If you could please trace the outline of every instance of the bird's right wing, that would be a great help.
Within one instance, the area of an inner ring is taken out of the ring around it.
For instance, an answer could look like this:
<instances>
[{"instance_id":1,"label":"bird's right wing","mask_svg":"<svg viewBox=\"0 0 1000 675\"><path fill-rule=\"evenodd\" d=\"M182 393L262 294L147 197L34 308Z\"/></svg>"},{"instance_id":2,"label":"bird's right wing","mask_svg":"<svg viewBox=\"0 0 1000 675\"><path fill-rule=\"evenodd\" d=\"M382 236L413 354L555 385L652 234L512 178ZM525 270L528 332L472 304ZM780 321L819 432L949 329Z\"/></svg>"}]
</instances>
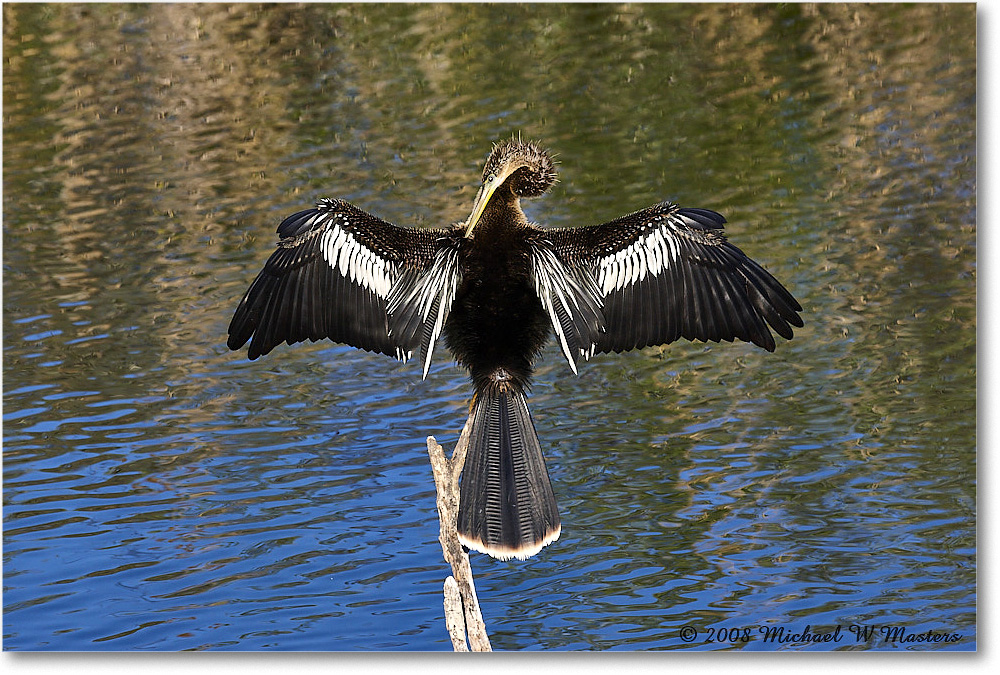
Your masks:
<instances>
[{"instance_id":1,"label":"bird's right wing","mask_svg":"<svg viewBox=\"0 0 1000 675\"><path fill-rule=\"evenodd\" d=\"M673 342L680 338L715 341L745 340L773 352L775 343L768 326L787 339L792 338L792 326L802 327L801 306L780 282L726 239L723 233L724 217L710 210L678 207L669 203L663 203L600 225L571 229L545 230L545 243L560 265L548 265L567 289L571 280L578 290L569 294L571 301L553 304L563 312L550 311L557 336L576 337L563 343L572 367L576 368L572 356L589 357L595 353L616 352ZM592 309L600 308L595 329ZM547 287L556 288L560 285L549 282ZM578 307L587 311L574 314ZM550 290L549 297L560 297Z\"/></svg>"},{"instance_id":2,"label":"bird's right wing","mask_svg":"<svg viewBox=\"0 0 1000 675\"><path fill-rule=\"evenodd\" d=\"M605 330L602 296L594 278L587 266L565 261L560 257L549 240L542 236L530 242L529 256L536 293L550 319L558 343L573 372L577 374L579 358L590 359Z\"/></svg>"},{"instance_id":3,"label":"bird's right wing","mask_svg":"<svg viewBox=\"0 0 1000 675\"><path fill-rule=\"evenodd\" d=\"M317 207L288 216L278 227L280 242L241 300L229 328L228 348L237 350L249 340L248 357L252 360L271 351L278 344L325 338L406 361L418 346L423 349L424 375L429 366L432 349L446 318L460 277L457 262L457 239L446 230L416 230L394 226L340 200L322 200Z\"/></svg>"}]
</instances>

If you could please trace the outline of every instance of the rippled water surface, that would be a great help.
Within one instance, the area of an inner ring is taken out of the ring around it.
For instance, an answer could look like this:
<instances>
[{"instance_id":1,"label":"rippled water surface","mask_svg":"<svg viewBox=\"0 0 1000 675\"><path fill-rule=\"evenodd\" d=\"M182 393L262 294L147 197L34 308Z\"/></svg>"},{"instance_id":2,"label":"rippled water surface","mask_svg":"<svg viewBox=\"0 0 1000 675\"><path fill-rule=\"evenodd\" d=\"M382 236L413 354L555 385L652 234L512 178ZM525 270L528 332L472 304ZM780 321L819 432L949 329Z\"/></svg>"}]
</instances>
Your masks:
<instances>
[{"instance_id":1,"label":"rippled water surface","mask_svg":"<svg viewBox=\"0 0 1000 675\"><path fill-rule=\"evenodd\" d=\"M665 199L724 212L730 238L787 284L802 303L806 325L772 355L747 344L678 344L592 360L574 378L554 346L544 353L530 401L564 519L562 538L527 562L472 558L493 647L506 650L777 649L969 650L975 647L976 54L974 5L300 6L295 5L6 5L3 9L3 348L4 648L8 650L449 650L440 591L445 576L425 436L453 444L464 421L470 386L441 349L431 372L328 342L280 348L254 363L224 347L231 312L271 249L278 220L324 196L340 196L390 221L420 227L447 225L467 216L490 143L519 131L559 154L560 184L526 209L541 224L563 227L599 223ZM856 641L851 624L946 635L950 642ZM843 632L839 643L765 642L761 627L798 632Z\"/></svg>"}]
</instances>

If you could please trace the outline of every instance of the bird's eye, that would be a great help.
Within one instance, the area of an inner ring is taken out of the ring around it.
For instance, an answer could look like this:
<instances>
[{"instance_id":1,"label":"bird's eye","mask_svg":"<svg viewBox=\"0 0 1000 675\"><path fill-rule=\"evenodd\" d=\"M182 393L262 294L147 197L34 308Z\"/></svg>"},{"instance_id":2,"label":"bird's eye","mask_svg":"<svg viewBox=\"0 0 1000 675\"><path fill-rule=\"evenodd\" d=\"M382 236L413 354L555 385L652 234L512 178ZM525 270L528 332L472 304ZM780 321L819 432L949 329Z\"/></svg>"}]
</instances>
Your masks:
<instances>
[{"instance_id":1,"label":"bird's eye","mask_svg":"<svg viewBox=\"0 0 1000 675\"><path fill-rule=\"evenodd\" d=\"M484 183L489 183L493 181L495 179L496 175L492 173L489 174L484 177Z\"/></svg>"}]
</instances>

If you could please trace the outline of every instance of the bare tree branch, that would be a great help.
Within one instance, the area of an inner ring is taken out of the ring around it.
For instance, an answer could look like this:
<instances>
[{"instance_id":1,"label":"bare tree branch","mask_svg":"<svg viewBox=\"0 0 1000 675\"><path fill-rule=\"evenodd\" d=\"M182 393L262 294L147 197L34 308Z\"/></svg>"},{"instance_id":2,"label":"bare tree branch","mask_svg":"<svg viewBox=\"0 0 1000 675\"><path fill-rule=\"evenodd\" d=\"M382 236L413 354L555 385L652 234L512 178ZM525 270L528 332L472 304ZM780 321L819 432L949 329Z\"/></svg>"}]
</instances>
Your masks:
<instances>
[{"instance_id":1,"label":"bare tree branch","mask_svg":"<svg viewBox=\"0 0 1000 675\"><path fill-rule=\"evenodd\" d=\"M445 580L444 589L446 621L455 651L492 651L475 590L474 581L469 558L458 539L457 526L457 514L459 502L459 480L468 447L470 426L467 421L450 461L446 457L444 450L432 435L426 439L437 492L437 505L440 523L439 539L446 560L452 567L452 576Z\"/></svg>"}]
</instances>

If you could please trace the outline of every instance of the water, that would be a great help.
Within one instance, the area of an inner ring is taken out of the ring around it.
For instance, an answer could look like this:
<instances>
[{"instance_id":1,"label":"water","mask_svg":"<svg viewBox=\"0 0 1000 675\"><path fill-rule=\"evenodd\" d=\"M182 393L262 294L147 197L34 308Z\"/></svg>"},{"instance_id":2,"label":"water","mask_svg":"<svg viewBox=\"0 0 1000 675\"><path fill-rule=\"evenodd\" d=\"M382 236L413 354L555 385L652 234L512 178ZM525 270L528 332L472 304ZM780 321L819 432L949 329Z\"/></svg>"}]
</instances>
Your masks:
<instances>
[{"instance_id":1,"label":"water","mask_svg":"<svg viewBox=\"0 0 1000 675\"><path fill-rule=\"evenodd\" d=\"M549 226L593 225L665 199L724 212L730 238L782 280L803 303L806 326L772 355L745 344L688 344L595 358L574 378L554 346L544 354L530 401L564 519L560 541L525 563L472 556L479 595L494 648L509 650L921 650L975 649L976 56L974 6L453 6L8 5L4 6L3 346L4 644L5 650L449 650L440 597L444 576L425 436L452 446L465 417L469 385L441 350L426 382L408 365L327 342L280 349L253 364L223 344L231 312L272 247L279 218L324 196L340 196L392 222L420 227L447 225L467 216L490 143L519 131L557 152L562 180L548 196L527 204L528 215ZM957 636L946 644L853 638L851 624ZM844 632L837 643L765 642L761 628L798 632Z\"/></svg>"}]
</instances>

